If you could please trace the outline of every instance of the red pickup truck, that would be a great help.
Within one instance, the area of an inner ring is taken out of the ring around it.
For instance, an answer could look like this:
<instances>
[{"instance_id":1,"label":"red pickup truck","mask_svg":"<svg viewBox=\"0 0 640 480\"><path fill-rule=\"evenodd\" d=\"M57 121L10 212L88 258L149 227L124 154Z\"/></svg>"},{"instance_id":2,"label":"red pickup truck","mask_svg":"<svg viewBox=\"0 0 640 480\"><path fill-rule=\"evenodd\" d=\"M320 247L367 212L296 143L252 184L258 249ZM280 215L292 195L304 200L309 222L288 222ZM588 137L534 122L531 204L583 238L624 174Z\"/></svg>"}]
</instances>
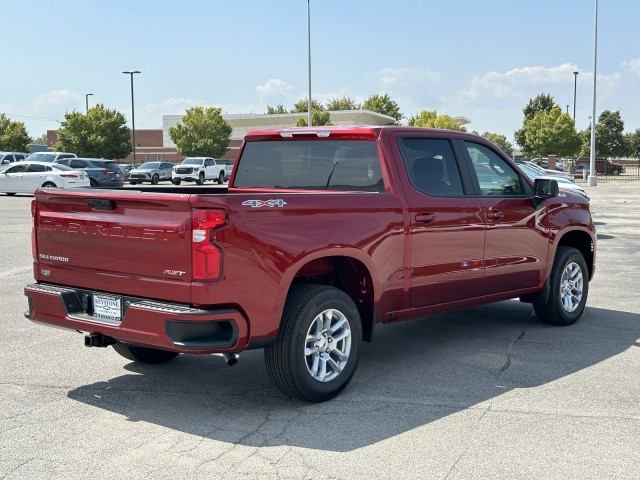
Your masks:
<instances>
[{"instance_id":1,"label":"red pickup truck","mask_svg":"<svg viewBox=\"0 0 640 480\"><path fill-rule=\"evenodd\" d=\"M481 137L461 132L396 126L392 127L324 127L249 132L241 148L227 189L171 186L113 190L37 190L32 206L34 282L24 287L29 306L25 316L35 322L85 333L85 346L112 346L120 355L137 362L162 363L182 354L223 354L231 365L245 349L263 348L269 376L285 394L309 401L325 401L343 390L356 371L361 341L372 341L376 324L401 321L515 297L532 304L541 321L559 325L573 324L582 314L595 267L596 237L587 199L558 188L555 179L529 180L503 152Z\"/></svg>"}]
</instances>

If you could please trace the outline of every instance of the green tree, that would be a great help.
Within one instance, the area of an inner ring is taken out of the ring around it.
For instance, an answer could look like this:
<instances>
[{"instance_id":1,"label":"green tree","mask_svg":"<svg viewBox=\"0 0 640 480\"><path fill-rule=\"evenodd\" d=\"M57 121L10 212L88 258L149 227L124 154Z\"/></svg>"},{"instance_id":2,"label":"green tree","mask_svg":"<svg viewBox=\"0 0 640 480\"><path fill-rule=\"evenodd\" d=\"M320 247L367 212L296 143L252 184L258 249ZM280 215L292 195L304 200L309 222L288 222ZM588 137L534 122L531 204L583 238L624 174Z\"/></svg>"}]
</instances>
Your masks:
<instances>
[{"instance_id":1,"label":"green tree","mask_svg":"<svg viewBox=\"0 0 640 480\"><path fill-rule=\"evenodd\" d=\"M537 112L534 117L526 122L524 128L526 143L531 152L540 156L546 156L550 154L554 154L560 157L567 156L573 156L580 150L581 142L580 136L575 129L575 122L568 113L562 113L561 107L553 107L549 113L543 110Z\"/></svg>"},{"instance_id":2,"label":"green tree","mask_svg":"<svg viewBox=\"0 0 640 480\"><path fill-rule=\"evenodd\" d=\"M394 101L386 94L383 95L373 94L363 102L360 108L374 112L390 116L395 119L395 124L398 124L403 117L405 116L400 112L398 104Z\"/></svg>"},{"instance_id":3,"label":"green tree","mask_svg":"<svg viewBox=\"0 0 640 480\"><path fill-rule=\"evenodd\" d=\"M203 156L220 157L227 152L232 128L222 117L220 108L198 106L186 110L186 114L178 125L169 129L169 134L179 153L185 156Z\"/></svg>"},{"instance_id":4,"label":"green tree","mask_svg":"<svg viewBox=\"0 0 640 480\"><path fill-rule=\"evenodd\" d=\"M349 97L343 96L344 97L330 99L326 104L326 109L330 111L358 110L361 108L360 104L356 103L353 99Z\"/></svg>"},{"instance_id":5,"label":"green tree","mask_svg":"<svg viewBox=\"0 0 640 480\"><path fill-rule=\"evenodd\" d=\"M278 104L276 107L272 107L268 105L267 106L267 114L284 114L289 113L284 107L282 104Z\"/></svg>"},{"instance_id":6,"label":"green tree","mask_svg":"<svg viewBox=\"0 0 640 480\"><path fill-rule=\"evenodd\" d=\"M32 137L30 143L38 145L47 145L47 134L46 132L37 137Z\"/></svg>"},{"instance_id":7,"label":"green tree","mask_svg":"<svg viewBox=\"0 0 640 480\"><path fill-rule=\"evenodd\" d=\"M321 111L314 109L312 111L312 120L313 126L325 126L332 125L330 121L330 113L327 111ZM296 126L301 127L308 126L308 117L306 116L304 117L299 117L296 121Z\"/></svg>"},{"instance_id":8,"label":"green tree","mask_svg":"<svg viewBox=\"0 0 640 480\"><path fill-rule=\"evenodd\" d=\"M131 129L126 126L126 120L123 114L113 109L107 109L101 104L97 104L85 114L74 111L65 113L65 119L58 130L58 140L54 147L58 150L73 152L82 157L91 157L117 159L124 158L132 151L131 134Z\"/></svg>"},{"instance_id":9,"label":"green tree","mask_svg":"<svg viewBox=\"0 0 640 480\"><path fill-rule=\"evenodd\" d=\"M291 113L303 113L308 112L308 98L302 98L295 103ZM320 111L324 111L325 109L324 105L323 105L315 99L312 98L311 107L312 105L312 112L315 110Z\"/></svg>"},{"instance_id":10,"label":"green tree","mask_svg":"<svg viewBox=\"0 0 640 480\"><path fill-rule=\"evenodd\" d=\"M608 110L604 110L599 116L596 126L596 156L611 157L625 156L628 152L628 146L625 140L624 131L624 124L619 111L612 112Z\"/></svg>"},{"instance_id":11,"label":"green tree","mask_svg":"<svg viewBox=\"0 0 640 480\"><path fill-rule=\"evenodd\" d=\"M30 142L30 138L23 122L16 122L11 120L3 114L0 114L0 151L15 151L26 152L28 149L28 145Z\"/></svg>"},{"instance_id":12,"label":"green tree","mask_svg":"<svg viewBox=\"0 0 640 480\"><path fill-rule=\"evenodd\" d=\"M636 129L635 131L626 135L627 143L629 151L628 150L628 155L636 158L640 158L640 129Z\"/></svg>"},{"instance_id":13,"label":"green tree","mask_svg":"<svg viewBox=\"0 0 640 480\"><path fill-rule=\"evenodd\" d=\"M499 134L487 132L482 134L482 136L496 145L501 149L508 155L511 156L513 153L513 145L507 140L506 136Z\"/></svg>"},{"instance_id":14,"label":"green tree","mask_svg":"<svg viewBox=\"0 0 640 480\"><path fill-rule=\"evenodd\" d=\"M516 143L520 146L524 153L530 155L535 153L527 143L525 132L525 124L534 117L536 113L543 111L549 113L553 108L558 107L551 95L543 93L541 93L534 98L529 100L528 104L523 109L524 118L522 127L514 132L514 136Z\"/></svg>"},{"instance_id":15,"label":"green tree","mask_svg":"<svg viewBox=\"0 0 640 480\"><path fill-rule=\"evenodd\" d=\"M466 128L454 122L452 117L446 114L438 115L435 110L422 110L417 116L409 119L409 123L411 126L443 129L459 131L466 131Z\"/></svg>"}]
</instances>

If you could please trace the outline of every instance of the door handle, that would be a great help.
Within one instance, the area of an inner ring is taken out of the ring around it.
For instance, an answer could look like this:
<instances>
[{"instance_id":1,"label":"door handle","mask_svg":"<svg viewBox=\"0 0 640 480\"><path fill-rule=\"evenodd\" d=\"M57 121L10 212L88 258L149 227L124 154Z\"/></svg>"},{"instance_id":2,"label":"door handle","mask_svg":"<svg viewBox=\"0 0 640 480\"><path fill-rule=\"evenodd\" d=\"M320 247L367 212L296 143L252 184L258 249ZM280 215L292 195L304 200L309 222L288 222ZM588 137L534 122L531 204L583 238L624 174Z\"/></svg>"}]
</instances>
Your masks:
<instances>
[{"instance_id":1,"label":"door handle","mask_svg":"<svg viewBox=\"0 0 640 480\"><path fill-rule=\"evenodd\" d=\"M435 215L427 213L423 213L421 214L417 214L414 219L418 222L425 223L430 223L434 221L435 219Z\"/></svg>"},{"instance_id":2,"label":"door handle","mask_svg":"<svg viewBox=\"0 0 640 480\"><path fill-rule=\"evenodd\" d=\"M501 211L497 210L491 210L487 212L487 218L490 220L499 220L503 218L505 214Z\"/></svg>"}]
</instances>

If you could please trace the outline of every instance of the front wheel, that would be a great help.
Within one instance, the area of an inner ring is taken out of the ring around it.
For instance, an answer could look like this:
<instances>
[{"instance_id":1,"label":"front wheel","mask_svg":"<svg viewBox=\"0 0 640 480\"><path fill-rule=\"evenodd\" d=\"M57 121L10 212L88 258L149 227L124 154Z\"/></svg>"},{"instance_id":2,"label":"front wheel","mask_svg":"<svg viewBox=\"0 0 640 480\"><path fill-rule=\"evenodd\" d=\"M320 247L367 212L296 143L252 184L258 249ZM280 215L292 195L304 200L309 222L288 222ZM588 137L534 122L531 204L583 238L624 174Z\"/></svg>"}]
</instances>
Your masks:
<instances>
[{"instance_id":1,"label":"front wheel","mask_svg":"<svg viewBox=\"0 0 640 480\"><path fill-rule=\"evenodd\" d=\"M181 180L179 179L172 179L172 183L175 185L179 185L181 184Z\"/></svg>"},{"instance_id":2,"label":"front wheel","mask_svg":"<svg viewBox=\"0 0 640 480\"><path fill-rule=\"evenodd\" d=\"M128 182L132 185L135 185L139 182L131 180Z\"/></svg>"},{"instance_id":3,"label":"front wheel","mask_svg":"<svg viewBox=\"0 0 640 480\"><path fill-rule=\"evenodd\" d=\"M148 364L156 364L168 362L178 356L180 353L157 349L135 346L124 343L118 342L111 346L115 351L126 359L137 362Z\"/></svg>"},{"instance_id":4,"label":"front wheel","mask_svg":"<svg viewBox=\"0 0 640 480\"><path fill-rule=\"evenodd\" d=\"M292 288L285 306L279 336L275 343L266 348L264 353L267 370L274 383L288 396L312 402L319 402L331 399L340 393L347 385L355 373L359 357L359 347L362 335L360 316L355 304L345 292L336 288L322 285L304 285Z\"/></svg>"},{"instance_id":5,"label":"front wheel","mask_svg":"<svg viewBox=\"0 0 640 480\"><path fill-rule=\"evenodd\" d=\"M224 172L220 172L218 177L217 182L220 186L221 185L224 183Z\"/></svg>"},{"instance_id":6,"label":"front wheel","mask_svg":"<svg viewBox=\"0 0 640 480\"><path fill-rule=\"evenodd\" d=\"M155 174L152 176L151 183L151 184L156 185L159 183L159 175Z\"/></svg>"},{"instance_id":7,"label":"front wheel","mask_svg":"<svg viewBox=\"0 0 640 480\"><path fill-rule=\"evenodd\" d=\"M570 325L576 322L584 310L588 294L589 283L588 270L582 252L572 247L559 247L556 254L550 277L550 294L546 304L534 304L534 310L539 319L546 323L563 326Z\"/></svg>"},{"instance_id":8,"label":"front wheel","mask_svg":"<svg viewBox=\"0 0 640 480\"><path fill-rule=\"evenodd\" d=\"M203 172L202 171L199 175L197 180L196 181L197 184L199 185L203 185L205 181L205 176Z\"/></svg>"}]
</instances>

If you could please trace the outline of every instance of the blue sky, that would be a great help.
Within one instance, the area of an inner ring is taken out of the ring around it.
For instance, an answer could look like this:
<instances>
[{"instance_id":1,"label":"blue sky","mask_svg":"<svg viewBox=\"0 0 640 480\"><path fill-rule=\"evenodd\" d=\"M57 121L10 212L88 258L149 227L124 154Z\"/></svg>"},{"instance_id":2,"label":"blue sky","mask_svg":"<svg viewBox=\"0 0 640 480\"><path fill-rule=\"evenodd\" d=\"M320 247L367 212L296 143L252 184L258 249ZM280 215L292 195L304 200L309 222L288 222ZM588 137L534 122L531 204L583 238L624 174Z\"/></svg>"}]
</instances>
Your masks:
<instances>
[{"instance_id":1,"label":"blue sky","mask_svg":"<svg viewBox=\"0 0 640 480\"><path fill-rule=\"evenodd\" d=\"M268 105L283 104L287 109L308 93L307 34L307 0L168 1L164 0L25 0L5 1L0 9L4 34L0 47L4 74L0 80L0 112L25 123L32 137L56 128L68 110L85 110L85 93L93 93L89 101L122 111L130 122L131 105L129 77L120 73L125 70L141 70L134 78L136 128L162 128L162 114L179 114L196 105L221 107L225 113L264 113ZM321 101L346 95L360 102L374 93L388 93L407 118L423 109L470 118L469 130L497 132L510 138L522 122L522 108L539 93L549 93L564 110L573 113L574 73L577 69L576 125L580 129L587 127L592 110L595 0L458 0L453 2L425 0L311 0L312 96ZM620 110L627 132L640 128L640 2L633 0L599 0L596 116L603 110Z\"/></svg>"}]
</instances>

